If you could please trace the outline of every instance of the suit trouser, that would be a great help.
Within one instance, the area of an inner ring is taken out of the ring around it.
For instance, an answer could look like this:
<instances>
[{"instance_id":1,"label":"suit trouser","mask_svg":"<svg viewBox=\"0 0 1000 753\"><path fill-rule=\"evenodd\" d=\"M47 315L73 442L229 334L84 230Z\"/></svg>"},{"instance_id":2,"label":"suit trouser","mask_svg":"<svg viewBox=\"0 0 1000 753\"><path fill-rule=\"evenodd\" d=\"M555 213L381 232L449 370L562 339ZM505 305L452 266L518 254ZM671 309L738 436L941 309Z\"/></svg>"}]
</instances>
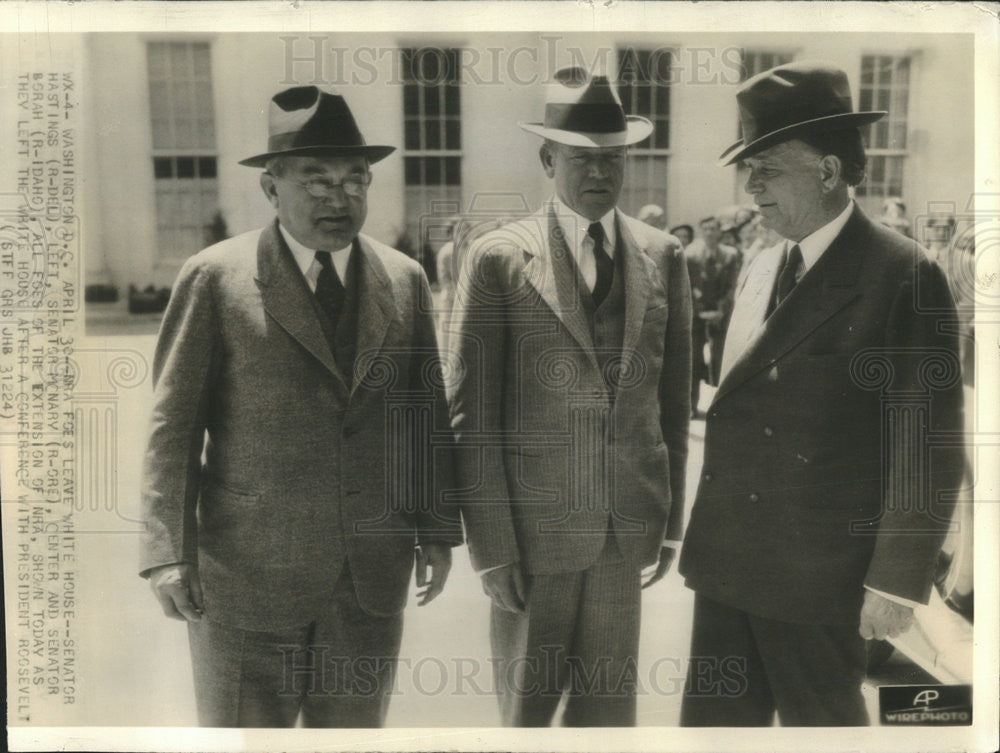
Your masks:
<instances>
[{"instance_id":1,"label":"suit trouser","mask_svg":"<svg viewBox=\"0 0 1000 753\"><path fill-rule=\"evenodd\" d=\"M299 628L272 632L248 631L205 619L188 625L199 720L203 727L294 727L301 710L304 727L376 727L383 726L394 679L402 632L402 613L386 617L368 615L360 607L346 561L327 610L318 620Z\"/></svg>"},{"instance_id":2,"label":"suit trouser","mask_svg":"<svg viewBox=\"0 0 1000 753\"><path fill-rule=\"evenodd\" d=\"M526 613L518 614L491 607L491 639L494 656L494 682L500 702L502 720L505 726L549 726L565 690L569 693L562 722L566 726L634 726L636 721L636 689L641 594L639 569L623 560L611 535L597 562L584 571L527 576Z\"/></svg>"},{"instance_id":3,"label":"suit trouser","mask_svg":"<svg viewBox=\"0 0 1000 753\"><path fill-rule=\"evenodd\" d=\"M856 625L819 625L797 624L755 616L696 594L690 663L681 712L681 726L772 726L776 710L782 726L858 726L870 723L861 690L867 659L866 647Z\"/></svg>"}]
</instances>

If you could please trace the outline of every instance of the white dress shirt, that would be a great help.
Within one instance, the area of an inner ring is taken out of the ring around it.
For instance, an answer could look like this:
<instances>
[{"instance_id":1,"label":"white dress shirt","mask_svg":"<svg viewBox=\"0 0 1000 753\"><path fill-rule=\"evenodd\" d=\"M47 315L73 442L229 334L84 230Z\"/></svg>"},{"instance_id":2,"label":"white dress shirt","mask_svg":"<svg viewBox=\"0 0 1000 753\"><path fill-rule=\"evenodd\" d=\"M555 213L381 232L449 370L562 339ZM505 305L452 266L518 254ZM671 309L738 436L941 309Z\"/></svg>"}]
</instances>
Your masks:
<instances>
[{"instance_id":1,"label":"white dress shirt","mask_svg":"<svg viewBox=\"0 0 1000 753\"><path fill-rule=\"evenodd\" d=\"M844 210L834 219L798 242L802 255L803 262L796 277L796 282L800 281L803 275L811 269L840 233L848 221L854 206L853 201L849 201ZM786 246L786 251L790 251L794 243L789 241Z\"/></svg>"},{"instance_id":2,"label":"white dress shirt","mask_svg":"<svg viewBox=\"0 0 1000 753\"><path fill-rule=\"evenodd\" d=\"M279 222L279 229L308 285L311 291L315 292L318 276L323 266L315 258L316 250L308 248L296 240ZM331 253L333 266L342 284L346 286L346 273L352 244Z\"/></svg>"},{"instance_id":3,"label":"white dress shirt","mask_svg":"<svg viewBox=\"0 0 1000 753\"><path fill-rule=\"evenodd\" d=\"M592 293L598 276L594 254L594 240L587 232L592 222L569 208L562 200L555 196L551 200L559 225L582 278ZM613 261L616 241L614 210L612 209L599 219L605 235L603 247L604 251Z\"/></svg>"}]
</instances>

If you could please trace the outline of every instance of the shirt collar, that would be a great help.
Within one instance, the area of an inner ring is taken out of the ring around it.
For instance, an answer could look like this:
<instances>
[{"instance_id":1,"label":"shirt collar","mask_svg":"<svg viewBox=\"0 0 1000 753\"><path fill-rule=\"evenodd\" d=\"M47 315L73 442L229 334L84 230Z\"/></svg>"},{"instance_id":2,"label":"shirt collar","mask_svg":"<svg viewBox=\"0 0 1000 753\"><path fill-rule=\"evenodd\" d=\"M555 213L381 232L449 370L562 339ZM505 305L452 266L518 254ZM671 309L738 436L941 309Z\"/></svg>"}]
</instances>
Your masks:
<instances>
[{"instance_id":1,"label":"shirt collar","mask_svg":"<svg viewBox=\"0 0 1000 753\"><path fill-rule=\"evenodd\" d=\"M559 224L567 241L571 251L578 262L583 242L587 236L587 230L592 222L571 209L556 195L551 200ZM615 213L613 208L603 216L599 220L604 231L606 242L603 248L610 258L614 258L614 249L616 245L615 220Z\"/></svg>"},{"instance_id":2,"label":"shirt collar","mask_svg":"<svg viewBox=\"0 0 1000 753\"><path fill-rule=\"evenodd\" d=\"M292 236L279 221L278 227L296 262L303 276L310 280L310 270L313 264L318 264L315 259L316 250L303 245ZM346 280L346 272L349 255L354 242L341 249L331 253L333 265L339 277L342 282Z\"/></svg>"},{"instance_id":3,"label":"shirt collar","mask_svg":"<svg viewBox=\"0 0 1000 753\"><path fill-rule=\"evenodd\" d=\"M829 247L845 226L855 205L852 199L842 212L830 222L798 242L803 257L803 273L812 267ZM789 250L793 244L789 241Z\"/></svg>"}]
</instances>

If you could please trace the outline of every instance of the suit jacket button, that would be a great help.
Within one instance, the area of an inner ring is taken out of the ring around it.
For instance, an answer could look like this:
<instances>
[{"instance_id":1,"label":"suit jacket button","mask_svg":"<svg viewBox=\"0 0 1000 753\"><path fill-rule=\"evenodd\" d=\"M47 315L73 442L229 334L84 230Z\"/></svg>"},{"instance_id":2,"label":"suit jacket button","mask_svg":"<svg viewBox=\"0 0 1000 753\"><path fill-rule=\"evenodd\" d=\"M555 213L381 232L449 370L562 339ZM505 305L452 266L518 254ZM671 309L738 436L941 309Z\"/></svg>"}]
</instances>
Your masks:
<instances>
[{"instance_id":1,"label":"suit jacket button","mask_svg":"<svg viewBox=\"0 0 1000 753\"><path fill-rule=\"evenodd\" d=\"M706 483L711 481L713 477L711 473L707 472L703 474L703 479Z\"/></svg>"},{"instance_id":2,"label":"suit jacket button","mask_svg":"<svg viewBox=\"0 0 1000 753\"><path fill-rule=\"evenodd\" d=\"M357 428L350 426L345 426L342 431L343 437L348 438L352 436L357 433Z\"/></svg>"},{"instance_id":3,"label":"suit jacket button","mask_svg":"<svg viewBox=\"0 0 1000 753\"><path fill-rule=\"evenodd\" d=\"M756 493L752 493L748 496L750 501L755 503L760 501L760 496Z\"/></svg>"},{"instance_id":4,"label":"suit jacket button","mask_svg":"<svg viewBox=\"0 0 1000 753\"><path fill-rule=\"evenodd\" d=\"M765 426L763 430L764 435L768 437L769 437L773 436L774 432L772 428L768 426Z\"/></svg>"}]
</instances>

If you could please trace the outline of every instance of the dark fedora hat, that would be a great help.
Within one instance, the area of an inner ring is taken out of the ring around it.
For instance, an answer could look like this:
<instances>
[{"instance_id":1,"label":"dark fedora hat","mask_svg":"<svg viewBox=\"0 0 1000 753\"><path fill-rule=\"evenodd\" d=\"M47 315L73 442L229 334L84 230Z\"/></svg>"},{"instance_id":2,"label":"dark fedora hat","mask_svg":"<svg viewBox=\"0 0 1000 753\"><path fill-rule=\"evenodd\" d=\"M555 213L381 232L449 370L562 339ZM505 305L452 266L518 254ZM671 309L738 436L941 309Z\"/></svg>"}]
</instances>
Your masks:
<instances>
[{"instance_id":1,"label":"dark fedora hat","mask_svg":"<svg viewBox=\"0 0 1000 753\"><path fill-rule=\"evenodd\" d=\"M591 75L583 67L569 67L557 71L547 94L544 122L519 123L521 129L563 144L587 147L608 147L634 144L648 137L653 129L653 124L645 118L637 116L626 116L618 94L605 75Z\"/></svg>"},{"instance_id":2,"label":"dark fedora hat","mask_svg":"<svg viewBox=\"0 0 1000 753\"><path fill-rule=\"evenodd\" d=\"M724 151L718 160L721 165L729 165L780 143L794 139L803 134L854 128L873 122L886 115L885 111L854 112L846 73L833 64L816 61L798 61L767 70L746 81L736 94L742 138Z\"/></svg>"},{"instance_id":3,"label":"dark fedora hat","mask_svg":"<svg viewBox=\"0 0 1000 753\"><path fill-rule=\"evenodd\" d=\"M287 89L275 95L271 100L268 117L269 134L267 152L242 160L239 164L254 167L263 167L270 158L281 155L303 155L320 153L344 156L363 155L372 163L379 161L395 150L394 146L371 146L367 145L344 98L321 90L313 85Z\"/></svg>"}]
</instances>

